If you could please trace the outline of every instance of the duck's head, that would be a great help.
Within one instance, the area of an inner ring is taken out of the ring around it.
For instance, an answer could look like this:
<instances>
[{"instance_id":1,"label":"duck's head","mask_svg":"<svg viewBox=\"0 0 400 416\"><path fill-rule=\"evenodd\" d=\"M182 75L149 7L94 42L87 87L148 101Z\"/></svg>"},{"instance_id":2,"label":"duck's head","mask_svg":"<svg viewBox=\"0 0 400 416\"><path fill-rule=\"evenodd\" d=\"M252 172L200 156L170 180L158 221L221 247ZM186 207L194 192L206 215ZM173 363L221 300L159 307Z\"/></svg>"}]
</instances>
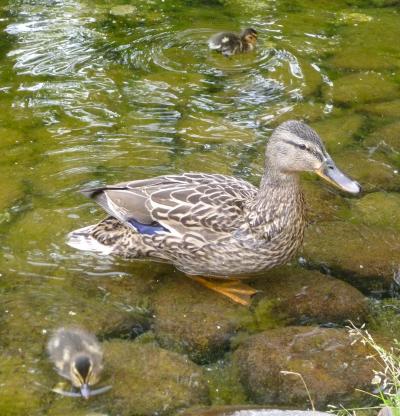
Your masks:
<instances>
[{"instance_id":1,"label":"duck's head","mask_svg":"<svg viewBox=\"0 0 400 416\"><path fill-rule=\"evenodd\" d=\"M258 35L256 30L251 28L246 28L248 29L243 30L240 35L242 41L247 44L254 46L256 45Z\"/></svg>"},{"instance_id":2,"label":"duck's head","mask_svg":"<svg viewBox=\"0 0 400 416\"><path fill-rule=\"evenodd\" d=\"M342 190L354 194L361 192L361 187L357 182L350 179L339 170L326 150L321 139L314 130L302 122L291 120L283 123L276 128L272 134L267 146L266 153L267 162L270 167L284 174L292 174L302 172L315 172L321 177Z\"/></svg>"},{"instance_id":3,"label":"duck's head","mask_svg":"<svg viewBox=\"0 0 400 416\"><path fill-rule=\"evenodd\" d=\"M72 384L76 387L80 389L81 395L83 398L88 399L91 395L90 386L95 384L98 380L98 375L94 368L93 361L89 354L82 353L77 355L73 358L70 370L70 377Z\"/></svg>"}]
</instances>

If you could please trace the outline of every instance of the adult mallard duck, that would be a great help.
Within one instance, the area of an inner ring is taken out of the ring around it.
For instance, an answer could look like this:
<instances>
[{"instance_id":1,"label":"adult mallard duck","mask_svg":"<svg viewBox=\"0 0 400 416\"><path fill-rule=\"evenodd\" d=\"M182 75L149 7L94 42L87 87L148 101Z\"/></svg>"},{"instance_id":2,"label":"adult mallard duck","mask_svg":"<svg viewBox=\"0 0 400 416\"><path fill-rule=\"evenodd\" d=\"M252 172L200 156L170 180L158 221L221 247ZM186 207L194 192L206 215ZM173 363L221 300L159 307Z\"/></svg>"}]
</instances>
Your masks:
<instances>
[{"instance_id":1,"label":"adult mallard duck","mask_svg":"<svg viewBox=\"0 0 400 416\"><path fill-rule=\"evenodd\" d=\"M92 391L90 387L98 382L103 368L102 363L102 350L95 336L79 328L59 328L51 337L47 345L47 351L51 360L54 364L57 371L61 376L70 380L75 389L80 389L80 393L74 392L68 392L58 389L52 390L62 395L72 397L83 397L87 399L91 396L97 395L109 390L111 386L103 387Z\"/></svg>"},{"instance_id":2,"label":"adult mallard duck","mask_svg":"<svg viewBox=\"0 0 400 416\"><path fill-rule=\"evenodd\" d=\"M253 50L256 44L257 38L257 31L251 28L247 28L239 34L234 33L230 32L224 32L218 33L214 35L209 39L208 44L210 49L220 52L225 56L230 56L238 53L247 52Z\"/></svg>"},{"instance_id":3,"label":"adult mallard duck","mask_svg":"<svg viewBox=\"0 0 400 416\"><path fill-rule=\"evenodd\" d=\"M129 258L142 259L147 258L171 263L206 286L226 295L238 302L246 304L255 290L237 281L229 281L234 277L240 280L250 275L285 263L291 259L302 242L305 225L305 209L298 174L303 171L312 171L346 192L356 194L361 191L358 183L345 176L335 165L316 132L305 124L297 121L286 121L274 130L266 147L264 172L259 189L242 179L218 174L190 173L162 176L97 188L82 190L83 194L95 200L110 216L98 224L79 229L69 234L68 244L79 249L96 251L102 254L116 254ZM216 277L226 281L218 284Z\"/></svg>"}]
</instances>

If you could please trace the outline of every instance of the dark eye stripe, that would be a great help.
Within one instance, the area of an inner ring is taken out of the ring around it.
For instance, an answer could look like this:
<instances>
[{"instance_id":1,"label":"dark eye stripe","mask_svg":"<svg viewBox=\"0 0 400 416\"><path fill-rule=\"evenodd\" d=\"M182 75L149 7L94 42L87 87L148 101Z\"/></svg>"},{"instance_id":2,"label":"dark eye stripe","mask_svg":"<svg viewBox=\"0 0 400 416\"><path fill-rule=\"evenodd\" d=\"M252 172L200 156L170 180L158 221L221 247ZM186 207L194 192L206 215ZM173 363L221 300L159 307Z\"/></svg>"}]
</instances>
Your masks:
<instances>
[{"instance_id":1,"label":"dark eye stripe","mask_svg":"<svg viewBox=\"0 0 400 416\"><path fill-rule=\"evenodd\" d=\"M294 146L302 150L305 150L314 155L318 160L323 161L324 159L322 155L318 152L308 147L303 144L299 144L293 141L289 140L284 140L285 142Z\"/></svg>"}]
</instances>

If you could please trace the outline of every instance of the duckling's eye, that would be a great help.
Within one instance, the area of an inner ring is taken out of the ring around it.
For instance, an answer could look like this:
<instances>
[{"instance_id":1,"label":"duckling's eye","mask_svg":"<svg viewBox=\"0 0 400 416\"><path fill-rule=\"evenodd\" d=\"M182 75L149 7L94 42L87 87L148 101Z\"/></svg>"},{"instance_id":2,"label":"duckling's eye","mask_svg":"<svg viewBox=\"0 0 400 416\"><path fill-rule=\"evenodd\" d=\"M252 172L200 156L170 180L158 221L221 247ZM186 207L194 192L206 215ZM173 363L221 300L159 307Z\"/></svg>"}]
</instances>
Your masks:
<instances>
[{"instance_id":1,"label":"duckling's eye","mask_svg":"<svg viewBox=\"0 0 400 416\"><path fill-rule=\"evenodd\" d=\"M299 147L301 150L307 150L307 146L303 144L300 144Z\"/></svg>"}]
</instances>

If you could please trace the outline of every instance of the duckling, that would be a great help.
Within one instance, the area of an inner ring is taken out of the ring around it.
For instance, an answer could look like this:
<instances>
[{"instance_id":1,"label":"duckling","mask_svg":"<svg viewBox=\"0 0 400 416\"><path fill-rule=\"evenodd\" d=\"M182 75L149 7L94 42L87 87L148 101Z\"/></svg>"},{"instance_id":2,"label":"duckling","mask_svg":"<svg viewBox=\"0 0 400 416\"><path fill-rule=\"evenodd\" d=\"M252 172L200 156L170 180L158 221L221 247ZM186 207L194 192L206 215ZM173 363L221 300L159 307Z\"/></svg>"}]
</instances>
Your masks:
<instances>
[{"instance_id":1,"label":"duckling","mask_svg":"<svg viewBox=\"0 0 400 416\"><path fill-rule=\"evenodd\" d=\"M87 399L91 396L97 395L109 390L112 386L108 386L91 391L90 387L99 381L100 374L103 368L102 361L102 353L101 348L96 338L92 335L81 329L75 329L59 328L52 336L47 345L47 351L51 360L54 364L59 375L71 381L73 387L80 389L80 393L74 392L67 392L57 389L52 390L62 395L72 397L83 397Z\"/></svg>"},{"instance_id":2,"label":"duckling","mask_svg":"<svg viewBox=\"0 0 400 416\"><path fill-rule=\"evenodd\" d=\"M254 49L257 39L257 31L251 28L247 28L239 34L234 33L230 32L224 32L218 33L214 35L209 39L208 44L210 49L220 52L225 56L230 56L239 53L251 51Z\"/></svg>"}]
</instances>

